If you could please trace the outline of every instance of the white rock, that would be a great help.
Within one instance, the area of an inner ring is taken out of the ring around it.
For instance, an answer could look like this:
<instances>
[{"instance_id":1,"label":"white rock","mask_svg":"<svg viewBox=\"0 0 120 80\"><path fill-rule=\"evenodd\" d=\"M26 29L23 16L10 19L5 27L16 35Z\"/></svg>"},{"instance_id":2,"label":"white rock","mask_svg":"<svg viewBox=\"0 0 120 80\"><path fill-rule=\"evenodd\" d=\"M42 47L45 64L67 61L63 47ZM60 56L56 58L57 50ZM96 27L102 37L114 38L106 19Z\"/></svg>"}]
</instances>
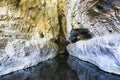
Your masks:
<instances>
[{"instance_id":1,"label":"white rock","mask_svg":"<svg viewBox=\"0 0 120 80\"><path fill-rule=\"evenodd\" d=\"M95 0L68 0L68 4L67 21L67 38L69 41L68 37L69 38L71 30L79 28L86 28L90 30L90 32L94 37L99 35L99 36L111 33L111 32L113 33L120 32L120 19L119 21L118 17L120 14L119 12L115 12L114 8L109 7L105 7L108 6L108 2L109 3L112 3L110 4L109 5L110 6L115 5L113 6L117 8L116 9L120 10L120 6L119 3L120 5L120 0L116 0L110 1L111 0L104 2L103 0L104 5L100 4L102 2ZM97 6L101 6L105 8L104 9L107 13L102 12L98 7L97 9Z\"/></svg>"},{"instance_id":2,"label":"white rock","mask_svg":"<svg viewBox=\"0 0 120 80\"><path fill-rule=\"evenodd\" d=\"M52 42L49 40L50 41L45 41L41 43L40 40L35 42L38 44L34 44L33 41L28 41L20 39L19 40L17 39L9 43L8 44L5 49L6 54L0 56L0 76L3 75L7 74L11 72L19 70L25 68L33 66L39 63L40 62L50 59L54 58L57 54L58 49L56 44Z\"/></svg>"},{"instance_id":3,"label":"white rock","mask_svg":"<svg viewBox=\"0 0 120 80\"><path fill-rule=\"evenodd\" d=\"M0 7L0 15L6 15L7 14L8 8L6 7Z\"/></svg>"},{"instance_id":4,"label":"white rock","mask_svg":"<svg viewBox=\"0 0 120 80\"><path fill-rule=\"evenodd\" d=\"M69 54L79 58L79 59L90 62L94 64L100 68L101 69L110 73L119 74L120 76L120 36L119 34L115 34L113 35L108 35L94 38L90 40L84 41L79 41L75 43L71 44L67 46L67 51L68 49Z\"/></svg>"}]
</instances>

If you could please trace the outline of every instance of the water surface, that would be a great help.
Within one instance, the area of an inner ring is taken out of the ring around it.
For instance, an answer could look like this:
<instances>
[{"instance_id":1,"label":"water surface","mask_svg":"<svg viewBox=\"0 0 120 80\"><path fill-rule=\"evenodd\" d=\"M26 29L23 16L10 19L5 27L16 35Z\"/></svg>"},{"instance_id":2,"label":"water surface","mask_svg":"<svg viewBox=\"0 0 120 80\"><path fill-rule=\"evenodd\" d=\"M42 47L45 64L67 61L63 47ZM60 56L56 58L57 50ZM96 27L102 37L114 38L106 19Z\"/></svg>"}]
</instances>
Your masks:
<instances>
[{"instance_id":1,"label":"water surface","mask_svg":"<svg viewBox=\"0 0 120 80\"><path fill-rule=\"evenodd\" d=\"M0 78L0 80L79 80L77 76L77 73L68 66L67 61L67 56L65 55L61 55L59 56L54 59L46 61L41 63L36 66L29 68L17 71L10 74L4 76Z\"/></svg>"},{"instance_id":2,"label":"water surface","mask_svg":"<svg viewBox=\"0 0 120 80\"><path fill-rule=\"evenodd\" d=\"M55 59L54 59L43 62L33 67L17 71L1 77L0 80L120 80L120 76L112 74L107 73L101 70L92 64L87 62L85 62L81 60L79 60L79 59L72 56L62 55L57 56Z\"/></svg>"}]
</instances>

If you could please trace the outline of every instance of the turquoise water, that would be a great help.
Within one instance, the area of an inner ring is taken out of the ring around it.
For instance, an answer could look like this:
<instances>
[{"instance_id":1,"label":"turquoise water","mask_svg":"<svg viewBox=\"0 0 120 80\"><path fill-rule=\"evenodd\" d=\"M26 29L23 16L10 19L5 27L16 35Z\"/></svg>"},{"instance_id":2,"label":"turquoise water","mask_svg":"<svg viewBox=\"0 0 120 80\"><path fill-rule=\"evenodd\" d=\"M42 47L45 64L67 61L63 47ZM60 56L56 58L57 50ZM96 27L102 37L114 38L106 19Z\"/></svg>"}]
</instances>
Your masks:
<instances>
[{"instance_id":1,"label":"turquoise water","mask_svg":"<svg viewBox=\"0 0 120 80\"><path fill-rule=\"evenodd\" d=\"M103 71L102 71L92 64L87 62L85 62L74 57L65 55L61 55L59 56L58 56L54 59L47 61L41 63L36 66L29 68L17 71L1 77L0 80L120 80L120 76L112 74L107 73Z\"/></svg>"}]
</instances>

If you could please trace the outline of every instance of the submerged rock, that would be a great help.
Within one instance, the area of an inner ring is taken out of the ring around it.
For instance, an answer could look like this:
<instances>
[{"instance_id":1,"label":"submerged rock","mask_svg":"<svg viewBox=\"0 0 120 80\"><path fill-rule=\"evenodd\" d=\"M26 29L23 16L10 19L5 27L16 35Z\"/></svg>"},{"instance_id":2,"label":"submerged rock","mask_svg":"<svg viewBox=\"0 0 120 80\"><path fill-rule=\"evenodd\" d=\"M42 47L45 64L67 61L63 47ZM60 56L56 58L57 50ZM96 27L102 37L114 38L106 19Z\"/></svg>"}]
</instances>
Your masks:
<instances>
[{"instance_id":1,"label":"submerged rock","mask_svg":"<svg viewBox=\"0 0 120 80\"><path fill-rule=\"evenodd\" d=\"M20 39L16 39L9 43L8 44L5 49L5 53L1 55L0 56L0 76L3 75L7 74L14 71L25 68L33 66L39 63L40 62L50 59L54 58L57 54L58 49L56 44L49 40L47 41L43 40L45 39L34 40L28 41Z\"/></svg>"},{"instance_id":2,"label":"submerged rock","mask_svg":"<svg viewBox=\"0 0 120 80\"><path fill-rule=\"evenodd\" d=\"M120 76L120 35L118 34L114 34L112 35L108 35L94 38L90 40L83 41L79 41L75 43L71 44L70 43L67 47L67 51L68 49L69 54L79 58L79 59L90 62L94 64L100 68L101 69L110 73L119 74Z\"/></svg>"}]
</instances>

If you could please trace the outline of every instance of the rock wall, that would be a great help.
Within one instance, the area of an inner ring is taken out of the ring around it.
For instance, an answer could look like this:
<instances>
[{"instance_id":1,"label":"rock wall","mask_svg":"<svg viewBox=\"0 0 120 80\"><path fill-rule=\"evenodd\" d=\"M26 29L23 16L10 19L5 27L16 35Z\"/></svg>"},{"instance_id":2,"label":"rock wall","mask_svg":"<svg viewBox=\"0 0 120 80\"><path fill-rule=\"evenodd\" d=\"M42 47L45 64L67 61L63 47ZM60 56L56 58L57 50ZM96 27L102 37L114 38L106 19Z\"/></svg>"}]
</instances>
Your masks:
<instances>
[{"instance_id":1,"label":"rock wall","mask_svg":"<svg viewBox=\"0 0 120 80\"><path fill-rule=\"evenodd\" d=\"M0 52L1 52L0 56L0 60L4 59L3 58L3 54L7 54L9 53L8 49L13 49L14 54L18 53L21 51L15 52L16 49L7 47L12 43L15 43L15 40L21 40L27 42L31 42L28 44L34 43L31 45L36 45L40 47L39 42L46 41L52 41L54 45L54 41L60 47L57 50L56 47L50 48L46 46L45 48L50 49L55 49L55 54L59 51L65 51L66 44L70 43L65 43L68 41L72 42L71 39L75 42L81 39L87 40L82 36L88 36L87 39L89 39L93 37L105 35L115 33L119 33L120 31L120 1L118 0L68 0L0 0ZM14 45L17 46L14 48L18 48L22 49L26 46L23 45L22 47ZM22 68L23 67L19 68L22 69Z\"/></svg>"},{"instance_id":2,"label":"rock wall","mask_svg":"<svg viewBox=\"0 0 120 80\"><path fill-rule=\"evenodd\" d=\"M92 63L101 69L107 72L116 74L120 75L120 70L119 72L120 66L120 47L120 34L120 0L69 0L68 3L69 3L68 5L67 24L67 40L71 42L73 42L67 46L67 49L70 55L72 55L82 60ZM84 39L84 35L86 36L90 35L89 36L86 41L85 37Z\"/></svg>"},{"instance_id":3,"label":"rock wall","mask_svg":"<svg viewBox=\"0 0 120 80\"><path fill-rule=\"evenodd\" d=\"M66 36L66 21L67 1L65 0L0 0L0 76L3 75L10 73L17 70L33 66L43 61L54 58L61 49L60 50L59 45L58 43L61 41L65 40ZM57 43L58 45L56 45L54 41L58 41Z\"/></svg>"},{"instance_id":4,"label":"rock wall","mask_svg":"<svg viewBox=\"0 0 120 80\"><path fill-rule=\"evenodd\" d=\"M99 37L96 37L92 39L84 41L79 41L75 43L71 44L70 43L67 47L69 54L78 58L84 61L86 61L92 63L100 68L100 69L110 73L112 73L120 75L120 69L119 71L120 65L120 36L119 34L116 34L112 35L107 35Z\"/></svg>"},{"instance_id":5,"label":"rock wall","mask_svg":"<svg viewBox=\"0 0 120 80\"><path fill-rule=\"evenodd\" d=\"M0 11L3 13L0 13L1 20L0 21L1 31L1 35L3 36L12 37L10 36L17 38L29 39L34 38L32 39L40 38L44 38L42 37L49 38L54 37L58 35L59 27L58 20L57 15L58 17L57 8L57 4L58 4L57 0L25 0L2 0L0 3L1 4L3 4L0 7Z\"/></svg>"},{"instance_id":6,"label":"rock wall","mask_svg":"<svg viewBox=\"0 0 120 80\"><path fill-rule=\"evenodd\" d=\"M58 49L57 45L51 41L45 40L41 41L41 40L32 41L28 41L20 39L17 39L13 41L8 44L5 49L5 52L2 53L1 51L0 56L0 76L10 73L14 71L15 71L29 67L36 65L41 62L45 61L49 59L52 59L57 55Z\"/></svg>"},{"instance_id":7,"label":"rock wall","mask_svg":"<svg viewBox=\"0 0 120 80\"><path fill-rule=\"evenodd\" d=\"M91 33L93 37L98 36L99 36L112 33L119 32L120 32L120 1L118 0L69 0L68 3L69 3L68 6L67 23L67 29L68 37L66 38L69 38L71 30L78 28L86 28L90 31L90 35Z\"/></svg>"}]
</instances>

